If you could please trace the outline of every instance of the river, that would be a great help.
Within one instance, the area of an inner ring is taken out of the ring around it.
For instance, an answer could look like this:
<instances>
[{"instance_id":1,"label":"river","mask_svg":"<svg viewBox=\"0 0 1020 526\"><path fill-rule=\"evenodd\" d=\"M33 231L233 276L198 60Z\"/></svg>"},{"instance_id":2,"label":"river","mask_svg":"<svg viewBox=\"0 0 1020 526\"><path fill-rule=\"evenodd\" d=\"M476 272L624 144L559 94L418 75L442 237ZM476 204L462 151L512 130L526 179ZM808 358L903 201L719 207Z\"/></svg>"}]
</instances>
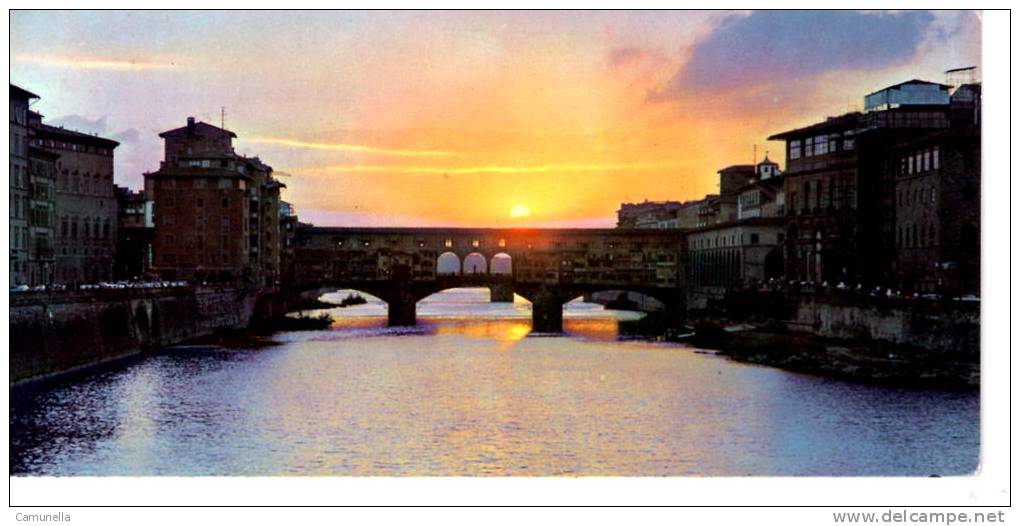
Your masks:
<instances>
[{"instance_id":1,"label":"river","mask_svg":"<svg viewBox=\"0 0 1020 526\"><path fill-rule=\"evenodd\" d=\"M885 387L832 380L736 362L678 344L619 339L617 321L640 316L577 301L566 305L563 337L530 336L530 306L524 302L491 304L486 289L457 289L434 295L418 304L419 326L405 329L385 328L385 306L378 301L331 311L338 321L328 330L276 334L272 346L173 348L63 384L17 394L10 409L11 475L268 475L272 476L453 475L587 476L738 475L961 475L977 470L979 447L979 399L977 393Z\"/></svg>"}]
</instances>

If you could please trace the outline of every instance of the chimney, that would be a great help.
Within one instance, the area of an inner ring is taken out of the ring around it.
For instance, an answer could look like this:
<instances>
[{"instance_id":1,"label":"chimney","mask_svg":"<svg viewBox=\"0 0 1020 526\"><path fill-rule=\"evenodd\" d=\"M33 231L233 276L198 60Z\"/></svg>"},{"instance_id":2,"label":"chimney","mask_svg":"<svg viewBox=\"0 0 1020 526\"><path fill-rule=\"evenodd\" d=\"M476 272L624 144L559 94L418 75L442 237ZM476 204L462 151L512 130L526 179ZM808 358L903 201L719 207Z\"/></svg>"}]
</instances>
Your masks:
<instances>
[{"instance_id":1,"label":"chimney","mask_svg":"<svg viewBox=\"0 0 1020 526\"><path fill-rule=\"evenodd\" d=\"M195 121L194 117L188 117L187 120L187 127L189 131L189 132L194 130L195 128Z\"/></svg>"}]
</instances>

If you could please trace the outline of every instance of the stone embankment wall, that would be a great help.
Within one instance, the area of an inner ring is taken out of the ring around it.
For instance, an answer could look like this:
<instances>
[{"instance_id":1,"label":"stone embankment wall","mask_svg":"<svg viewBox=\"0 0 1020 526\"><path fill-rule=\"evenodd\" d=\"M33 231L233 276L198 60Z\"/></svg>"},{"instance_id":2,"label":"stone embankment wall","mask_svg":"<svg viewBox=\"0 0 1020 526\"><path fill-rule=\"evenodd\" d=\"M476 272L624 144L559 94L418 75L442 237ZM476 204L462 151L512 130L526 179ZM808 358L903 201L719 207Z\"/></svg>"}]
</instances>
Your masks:
<instances>
[{"instance_id":1,"label":"stone embankment wall","mask_svg":"<svg viewBox=\"0 0 1020 526\"><path fill-rule=\"evenodd\" d=\"M882 341L944 352L978 352L980 348L980 302L948 301L867 297L863 298L846 298L833 295L803 295L798 298L795 314L788 324L791 329L812 332L819 336L832 338Z\"/></svg>"},{"instance_id":2,"label":"stone embankment wall","mask_svg":"<svg viewBox=\"0 0 1020 526\"><path fill-rule=\"evenodd\" d=\"M67 373L103 363L136 355L147 349L170 345L226 329L243 329L249 325L260 296L259 291L232 288L180 287L163 289L131 289L18 293L10 295L10 384L14 385Z\"/></svg>"}]
</instances>

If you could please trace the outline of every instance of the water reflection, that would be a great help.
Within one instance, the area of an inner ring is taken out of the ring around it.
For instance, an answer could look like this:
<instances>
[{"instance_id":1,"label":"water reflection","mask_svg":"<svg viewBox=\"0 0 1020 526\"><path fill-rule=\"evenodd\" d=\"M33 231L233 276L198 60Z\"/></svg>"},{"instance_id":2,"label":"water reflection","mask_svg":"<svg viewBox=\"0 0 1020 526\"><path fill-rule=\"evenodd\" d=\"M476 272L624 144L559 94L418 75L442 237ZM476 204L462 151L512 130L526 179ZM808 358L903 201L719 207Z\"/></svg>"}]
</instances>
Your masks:
<instances>
[{"instance_id":1,"label":"water reflection","mask_svg":"<svg viewBox=\"0 0 1020 526\"><path fill-rule=\"evenodd\" d=\"M616 340L616 324L621 315L584 304L568 307L564 337L531 337L528 305L487 304L487 293L456 291L445 306L441 295L419 305L421 326L408 329L385 328L385 310L371 304L334 310L339 320L330 330L279 334L281 345L255 349L173 349L119 369L15 399L11 409L11 473L79 475L916 475L969 473L976 467L978 446L978 402L975 394L886 388L840 382L736 363L669 344Z\"/></svg>"}]
</instances>

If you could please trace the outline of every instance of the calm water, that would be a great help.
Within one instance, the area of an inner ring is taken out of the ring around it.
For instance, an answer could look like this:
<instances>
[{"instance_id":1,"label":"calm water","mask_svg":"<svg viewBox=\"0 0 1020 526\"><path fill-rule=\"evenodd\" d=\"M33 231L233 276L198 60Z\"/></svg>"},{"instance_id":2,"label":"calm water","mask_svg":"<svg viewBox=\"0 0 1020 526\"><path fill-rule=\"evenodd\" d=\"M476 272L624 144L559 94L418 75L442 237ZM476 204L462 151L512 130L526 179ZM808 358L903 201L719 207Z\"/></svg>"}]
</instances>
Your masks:
<instances>
[{"instance_id":1,"label":"calm water","mask_svg":"<svg viewBox=\"0 0 1020 526\"><path fill-rule=\"evenodd\" d=\"M331 311L340 319L331 330L277 335L281 345L256 349L172 349L111 371L19 398L11 408L11 474L53 475L944 475L969 473L977 468L979 406L977 394L877 387L829 380L737 363L679 345L616 339L617 320L637 316L582 303L568 304L564 337L529 337L530 305L488 304L486 289L461 289L436 295L419 304L420 327L398 330L384 328L384 306L376 303Z\"/></svg>"}]
</instances>

